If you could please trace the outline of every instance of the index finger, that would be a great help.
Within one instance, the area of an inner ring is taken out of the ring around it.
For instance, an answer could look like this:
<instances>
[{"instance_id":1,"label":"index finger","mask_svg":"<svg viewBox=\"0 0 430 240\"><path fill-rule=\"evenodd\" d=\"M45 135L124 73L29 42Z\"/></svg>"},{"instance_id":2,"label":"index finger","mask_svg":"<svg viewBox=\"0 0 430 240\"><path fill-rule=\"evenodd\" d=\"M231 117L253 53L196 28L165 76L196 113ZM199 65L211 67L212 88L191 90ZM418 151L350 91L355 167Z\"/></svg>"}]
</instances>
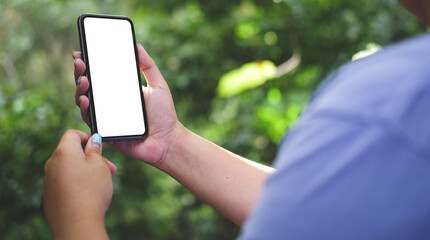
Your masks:
<instances>
[{"instance_id":1,"label":"index finger","mask_svg":"<svg viewBox=\"0 0 430 240\"><path fill-rule=\"evenodd\" d=\"M86 133L78 130L70 129L71 130L67 130L61 139L59 145L61 145L65 144L66 146L70 146L74 149L78 148L83 149L83 146L85 146L88 140L91 136L89 133Z\"/></svg>"}]
</instances>

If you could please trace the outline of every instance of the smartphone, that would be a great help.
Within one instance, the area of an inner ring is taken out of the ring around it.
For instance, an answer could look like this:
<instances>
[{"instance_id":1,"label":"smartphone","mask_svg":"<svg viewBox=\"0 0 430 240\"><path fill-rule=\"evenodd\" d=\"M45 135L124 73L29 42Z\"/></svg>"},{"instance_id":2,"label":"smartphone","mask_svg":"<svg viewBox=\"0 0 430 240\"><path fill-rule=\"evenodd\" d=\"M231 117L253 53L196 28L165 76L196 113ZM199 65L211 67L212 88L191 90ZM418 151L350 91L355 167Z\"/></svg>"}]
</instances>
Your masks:
<instances>
[{"instance_id":1,"label":"smartphone","mask_svg":"<svg viewBox=\"0 0 430 240\"><path fill-rule=\"evenodd\" d=\"M92 134L99 133L102 137L102 141L108 141L132 139L142 139L146 137L148 128L138 60L134 29L132 21L128 18L123 16L102 15L94 14L82 14L77 20L82 58L86 65L86 74L90 85L87 94L90 104L89 108L90 126Z\"/></svg>"}]
</instances>

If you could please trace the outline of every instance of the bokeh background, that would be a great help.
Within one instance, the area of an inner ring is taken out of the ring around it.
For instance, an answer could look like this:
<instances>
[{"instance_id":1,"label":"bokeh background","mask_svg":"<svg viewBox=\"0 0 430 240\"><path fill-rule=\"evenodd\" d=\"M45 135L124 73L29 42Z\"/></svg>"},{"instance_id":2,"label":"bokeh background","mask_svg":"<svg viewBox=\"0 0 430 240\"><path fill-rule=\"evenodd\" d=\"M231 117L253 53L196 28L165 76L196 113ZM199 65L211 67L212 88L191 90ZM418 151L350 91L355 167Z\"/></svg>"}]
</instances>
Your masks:
<instances>
[{"instance_id":1,"label":"bokeh background","mask_svg":"<svg viewBox=\"0 0 430 240\"><path fill-rule=\"evenodd\" d=\"M128 16L134 21L137 41L141 43L157 63L171 89L180 121L191 130L230 150L258 162L271 164L284 131L292 125L314 90L330 73L357 54L361 56L390 44L426 31L425 27L400 7L396 0L357 0L353 1L333 0L181 0L0 0L0 239L50 239L50 233L43 216L42 201L43 168L65 129L74 128L89 131L74 104L74 88L72 51L80 49L76 21L81 13L102 13ZM107 228L111 239L234 239L240 229L213 210L165 174L145 164L121 155L108 146L104 150L106 156L118 166L118 172L114 177L115 191L111 207L106 216ZM285 72L276 67L288 62L295 52L296 65ZM235 89L234 93L224 94L226 89ZM220 79L225 80L219 88Z\"/></svg>"}]
</instances>

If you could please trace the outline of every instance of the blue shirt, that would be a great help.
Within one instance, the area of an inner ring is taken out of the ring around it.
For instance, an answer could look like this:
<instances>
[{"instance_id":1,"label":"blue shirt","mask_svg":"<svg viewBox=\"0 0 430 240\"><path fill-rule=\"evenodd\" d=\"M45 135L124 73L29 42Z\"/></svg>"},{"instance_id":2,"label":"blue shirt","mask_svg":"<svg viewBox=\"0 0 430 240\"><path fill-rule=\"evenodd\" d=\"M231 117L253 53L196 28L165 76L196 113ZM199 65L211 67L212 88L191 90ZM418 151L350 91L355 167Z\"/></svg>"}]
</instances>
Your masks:
<instances>
[{"instance_id":1,"label":"blue shirt","mask_svg":"<svg viewBox=\"0 0 430 240\"><path fill-rule=\"evenodd\" d=\"M430 239L430 35L426 34L419 37L389 47L379 53L364 59L352 62L342 68L322 87L303 113L295 126L282 141L274 166L277 170L266 182L262 195L244 226L241 239L367 239Z\"/></svg>"}]
</instances>

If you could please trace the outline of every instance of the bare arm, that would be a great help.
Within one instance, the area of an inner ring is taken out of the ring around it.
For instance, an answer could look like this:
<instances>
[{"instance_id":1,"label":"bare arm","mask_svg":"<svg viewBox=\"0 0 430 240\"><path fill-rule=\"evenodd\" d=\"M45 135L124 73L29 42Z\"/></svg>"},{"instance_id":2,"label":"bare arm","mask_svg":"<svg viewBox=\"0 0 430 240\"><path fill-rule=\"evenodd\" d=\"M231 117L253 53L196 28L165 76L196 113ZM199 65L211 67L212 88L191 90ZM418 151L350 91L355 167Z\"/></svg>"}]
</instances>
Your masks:
<instances>
[{"instance_id":1,"label":"bare arm","mask_svg":"<svg viewBox=\"0 0 430 240\"><path fill-rule=\"evenodd\" d=\"M112 146L123 153L152 165L160 169L173 177L197 196L213 207L222 214L238 225L242 225L260 194L265 178L274 170L269 167L250 161L232 153L202 138L186 129L178 120L169 88L156 65L143 48L139 46L138 50L140 67L149 85L143 89L148 118L149 132L147 139L143 141L132 141L114 142ZM88 116L87 111L89 103L87 98L84 94L87 90L89 85L87 77L80 77L76 92L76 103L80 107L83 119L88 123ZM75 81L85 72L85 66L80 57L80 53L76 51L73 55L75 59Z\"/></svg>"},{"instance_id":2,"label":"bare arm","mask_svg":"<svg viewBox=\"0 0 430 240\"><path fill-rule=\"evenodd\" d=\"M263 184L267 176L274 171L274 169L251 161L237 155L193 133L180 125L177 135L171 145L165 160L155 166L170 175L200 198L236 224L240 226L246 219L258 198L263 187Z\"/></svg>"}]
</instances>

